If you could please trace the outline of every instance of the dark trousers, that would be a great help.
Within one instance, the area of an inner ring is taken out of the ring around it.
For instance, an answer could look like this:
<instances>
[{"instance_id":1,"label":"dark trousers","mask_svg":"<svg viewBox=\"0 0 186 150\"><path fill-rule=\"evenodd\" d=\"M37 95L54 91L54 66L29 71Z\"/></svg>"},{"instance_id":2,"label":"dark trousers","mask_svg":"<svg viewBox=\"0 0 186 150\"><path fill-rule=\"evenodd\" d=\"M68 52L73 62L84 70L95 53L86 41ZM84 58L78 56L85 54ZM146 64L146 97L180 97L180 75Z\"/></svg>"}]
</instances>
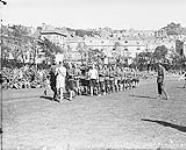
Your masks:
<instances>
[{"instance_id":1,"label":"dark trousers","mask_svg":"<svg viewBox=\"0 0 186 150\"><path fill-rule=\"evenodd\" d=\"M57 88L55 86L51 86L51 88L54 93L53 98L56 99L57 97Z\"/></svg>"},{"instance_id":2,"label":"dark trousers","mask_svg":"<svg viewBox=\"0 0 186 150\"><path fill-rule=\"evenodd\" d=\"M157 83L158 85L158 94L162 95L163 85L163 83Z\"/></svg>"}]
</instances>

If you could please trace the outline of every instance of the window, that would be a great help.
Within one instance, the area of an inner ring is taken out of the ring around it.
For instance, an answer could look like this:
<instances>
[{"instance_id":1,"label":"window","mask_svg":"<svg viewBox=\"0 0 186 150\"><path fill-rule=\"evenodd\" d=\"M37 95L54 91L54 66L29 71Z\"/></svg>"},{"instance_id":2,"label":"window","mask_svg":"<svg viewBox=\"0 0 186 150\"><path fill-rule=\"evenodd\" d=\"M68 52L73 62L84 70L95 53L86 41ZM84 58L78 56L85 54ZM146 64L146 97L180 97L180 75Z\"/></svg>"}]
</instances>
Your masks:
<instances>
[{"instance_id":1,"label":"window","mask_svg":"<svg viewBox=\"0 0 186 150\"><path fill-rule=\"evenodd\" d=\"M123 49L126 51L128 51L128 48Z\"/></svg>"}]
</instances>

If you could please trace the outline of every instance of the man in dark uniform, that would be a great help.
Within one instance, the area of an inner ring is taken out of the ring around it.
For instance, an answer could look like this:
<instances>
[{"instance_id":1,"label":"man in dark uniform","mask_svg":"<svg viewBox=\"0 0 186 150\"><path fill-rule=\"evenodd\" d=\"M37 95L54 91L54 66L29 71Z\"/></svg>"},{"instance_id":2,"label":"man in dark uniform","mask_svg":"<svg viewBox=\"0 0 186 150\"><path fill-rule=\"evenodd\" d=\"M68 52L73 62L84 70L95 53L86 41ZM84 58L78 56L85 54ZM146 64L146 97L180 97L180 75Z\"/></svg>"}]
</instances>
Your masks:
<instances>
[{"instance_id":1,"label":"man in dark uniform","mask_svg":"<svg viewBox=\"0 0 186 150\"><path fill-rule=\"evenodd\" d=\"M122 91L122 81L121 83L122 79L122 71L120 66L117 66L116 71L117 84L116 82L117 86L117 91Z\"/></svg>"},{"instance_id":2,"label":"man in dark uniform","mask_svg":"<svg viewBox=\"0 0 186 150\"><path fill-rule=\"evenodd\" d=\"M79 96L81 93L80 86L80 82L81 72L79 67L75 64L74 63L73 68L74 82L74 89Z\"/></svg>"},{"instance_id":3,"label":"man in dark uniform","mask_svg":"<svg viewBox=\"0 0 186 150\"><path fill-rule=\"evenodd\" d=\"M185 81L183 88L186 88L186 68L184 74L183 72L183 77Z\"/></svg>"},{"instance_id":4,"label":"man in dark uniform","mask_svg":"<svg viewBox=\"0 0 186 150\"><path fill-rule=\"evenodd\" d=\"M69 63L67 67L66 83L67 92L68 91L70 96L69 97L70 102L75 95L74 86L74 71L71 64Z\"/></svg>"},{"instance_id":5,"label":"man in dark uniform","mask_svg":"<svg viewBox=\"0 0 186 150\"><path fill-rule=\"evenodd\" d=\"M99 67L99 93L104 95L105 93L105 71L101 65Z\"/></svg>"},{"instance_id":6,"label":"man in dark uniform","mask_svg":"<svg viewBox=\"0 0 186 150\"><path fill-rule=\"evenodd\" d=\"M0 84L4 83L3 82L3 78L1 72L0 73Z\"/></svg>"},{"instance_id":7,"label":"man in dark uniform","mask_svg":"<svg viewBox=\"0 0 186 150\"><path fill-rule=\"evenodd\" d=\"M162 94L166 95L165 96L165 99L168 100L168 97L166 92L164 88L164 83L165 85L164 81L165 75L165 69L159 62L158 64L158 73L157 80L158 90L159 98L162 98Z\"/></svg>"},{"instance_id":8,"label":"man in dark uniform","mask_svg":"<svg viewBox=\"0 0 186 150\"><path fill-rule=\"evenodd\" d=\"M110 85L110 91L115 92L115 70L114 66L110 66L109 69L109 79L110 83L109 81Z\"/></svg>"},{"instance_id":9,"label":"man in dark uniform","mask_svg":"<svg viewBox=\"0 0 186 150\"><path fill-rule=\"evenodd\" d=\"M50 76L50 84L51 88L54 93L53 98L55 101L57 98L57 93L56 80L57 75L56 70L56 66L54 63L51 67L50 74L49 72Z\"/></svg>"},{"instance_id":10,"label":"man in dark uniform","mask_svg":"<svg viewBox=\"0 0 186 150\"><path fill-rule=\"evenodd\" d=\"M109 69L107 65L105 65L103 69L104 71L105 84L105 88L106 94L109 94L110 90L109 76Z\"/></svg>"}]
</instances>

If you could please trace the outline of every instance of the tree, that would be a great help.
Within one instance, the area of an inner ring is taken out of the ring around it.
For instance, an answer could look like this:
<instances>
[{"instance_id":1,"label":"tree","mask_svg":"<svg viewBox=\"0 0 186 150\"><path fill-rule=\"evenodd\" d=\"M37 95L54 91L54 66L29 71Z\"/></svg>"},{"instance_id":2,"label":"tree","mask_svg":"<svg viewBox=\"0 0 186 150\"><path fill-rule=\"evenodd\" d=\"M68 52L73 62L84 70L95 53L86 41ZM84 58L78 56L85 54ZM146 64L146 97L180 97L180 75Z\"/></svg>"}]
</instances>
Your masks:
<instances>
[{"instance_id":1,"label":"tree","mask_svg":"<svg viewBox=\"0 0 186 150\"><path fill-rule=\"evenodd\" d=\"M166 55L167 55L168 51L167 47L164 45L160 45L162 46L157 46L153 54L153 58L156 60L158 60L165 59Z\"/></svg>"},{"instance_id":2,"label":"tree","mask_svg":"<svg viewBox=\"0 0 186 150\"><path fill-rule=\"evenodd\" d=\"M8 28L13 30L9 31L9 34L11 34L16 37L21 37L29 35L29 31L27 27L20 25L12 25L14 26L9 26Z\"/></svg>"},{"instance_id":3,"label":"tree","mask_svg":"<svg viewBox=\"0 0 186 150\"><path fill-rule=\"evenodd\" d=\"M134 60L134 64L138 66L140 70L146 69L149 70L150 68L151 63L152 61L153 53L151 52L142 52L138 54Z\"/></svg>"},{"instance_id":4,"label":"tree","mask_svg":"<svg viewBox=\"0 0 186 150\"><path fill-rule=\"evenodd\" d=\"M8 40L4 40L6 41L9 48L9 53L11 53L15 60L15 62L20 62L21 60L21 63L25 63L25 50L27 50L26 46L24 45L28 45L28 43L34 38L29 36L30 33L29 28L21 25L14 25L12 26L5 26L1 29L5 30L2 32L6 35L8 35Z\"/></svg>"},{"instance_id":5,"label":"tree","mask_svg":"<svg viewBox=\"0 0 186 150\"><path fill-rule=\"evenodd\" d=\"M186 33L184 28L182 27L180 23L176 23L172 22L171 23L164 27L162 28L166 30L167 35L181 35Z\"/></svg>"},{"instance_id":6,"label":"tree","mask_svg":"<svg viewBox=\"0 0 186 150\"><path fill-rule=\"evenodd\" d=\"M64 52L61 47L52 42L46 38L45 37L44 42L46 56L50 56L54 54L61 53L63 53Z\"/></svg>"}]
</instances>

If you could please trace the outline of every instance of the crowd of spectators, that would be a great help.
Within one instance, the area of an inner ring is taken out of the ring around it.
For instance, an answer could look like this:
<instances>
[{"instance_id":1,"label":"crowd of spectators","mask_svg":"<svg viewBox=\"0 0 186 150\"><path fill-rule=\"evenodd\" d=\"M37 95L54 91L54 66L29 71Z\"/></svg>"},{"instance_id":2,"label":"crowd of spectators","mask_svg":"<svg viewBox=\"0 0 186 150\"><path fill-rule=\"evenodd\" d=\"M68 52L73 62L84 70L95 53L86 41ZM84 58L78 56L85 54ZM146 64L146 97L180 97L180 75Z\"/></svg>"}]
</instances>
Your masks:
<instances>
[{"instance_id":1,"label":"crowd of spectators","mask_svg":"<svg viewBox=\"0 0 186 150\"><path fill-rule=\"evenodd\" d=\"M1 72L2 80L2 88L5 89L11 89L16 88L14 89L31 88L36 88L45 86L45 81L46 83L47 78L49 78L48 74L48 70L44 69L36 70L36 68L34 67L23 66L25 67L17 68L17 67L12 69L12 68L3 67Z\"/></svg>"}]
</instances>

